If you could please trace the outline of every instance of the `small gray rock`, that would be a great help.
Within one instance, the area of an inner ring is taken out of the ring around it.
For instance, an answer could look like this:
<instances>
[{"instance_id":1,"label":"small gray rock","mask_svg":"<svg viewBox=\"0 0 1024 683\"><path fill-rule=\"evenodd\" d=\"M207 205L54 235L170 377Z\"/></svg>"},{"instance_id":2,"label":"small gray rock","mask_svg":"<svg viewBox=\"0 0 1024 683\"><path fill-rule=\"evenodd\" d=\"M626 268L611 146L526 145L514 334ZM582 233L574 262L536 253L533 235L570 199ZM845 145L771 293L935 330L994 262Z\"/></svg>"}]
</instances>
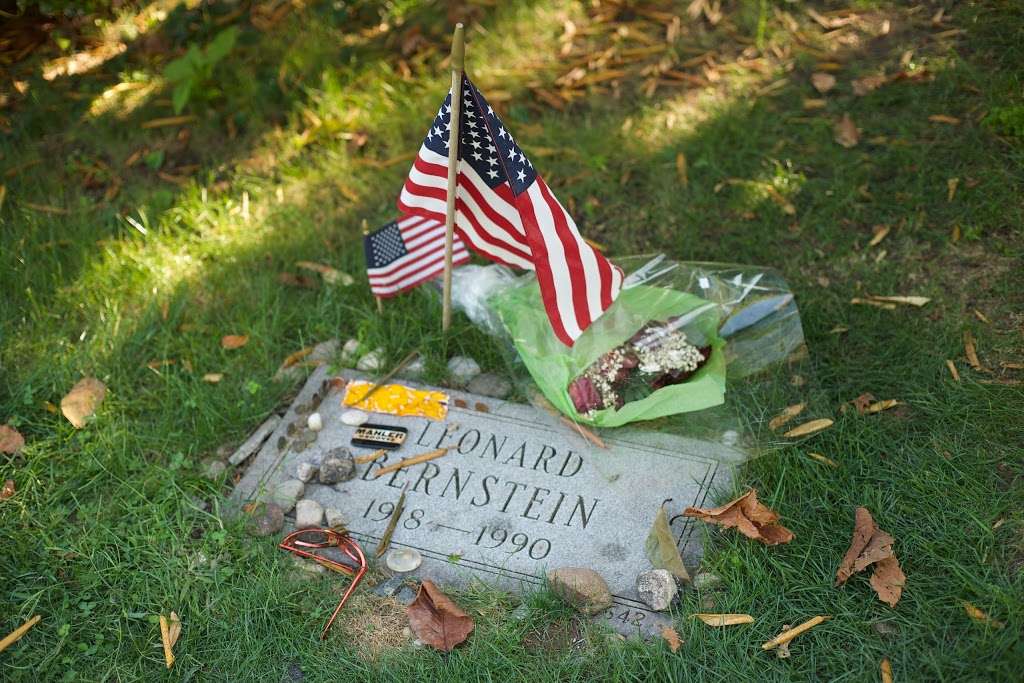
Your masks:
<instances>
[{"instance_id":1,"label":"small gray rock","mask_svg":"<svg viewBox=\"0 0 1024 683\"><path fill-rule=\"evenodd\" d=\"M642 600L654 611L662 611L667 609L676 595L677 589L674 578L671 573L663 569L656 569L639 574L636 580L636 590Z\"/></svg>"},{"instance_id":2,"label":"small gray rock","mask_svg":"<svg viewBox=\"0 0 1024 683\"><path fill-rule=\"evenodd\" d=\"M363 372L374 372L380 370L383 365L383 348L377 348L362 356L356 364L356 369Z\"/></svg>"},{"instance_id":3,"label":"small gray rock","mask_svg":"<svg viewBox=\"0 0 1024 683\"><path fill-rule=\"evenodd\" d=\"M407 606L415 600L417 593L418 592L403 584L394 598L401 604Z\"/></svg>"},{"instance_id":4,"label":"small gray rock","mask_svg":"<svg viewBox=\"0 0 1024 683\"><path fill-rule=\"evenodd\" d=\"M340 346L339 340L335 338L327 340L316 345L310 353L304 360L319 365L333 361L337 354Z\"/></svg>"},{"instance_id":5,"label":"small gray rock","mask_svg":"<svg viewBox=\"0 0 1024 683\"><path fill-rule=\"evenodd\" d=\"M447 366L452 382L455 386L463 386L480 373L480 368L477 362L469 356L455 356L449 360Z\"/></svg>"},{"instance_id":6,"label":"small gray rock","mask_svg":"<svg viewBox=\"0 0 1024 683\"><path fill-rule=\"evenodd\" d=\"M501 376L491 373L484 373L478 375L470 380L467 386L467 391L471 393L501 399L505 398L511 392L512 386L511 382L507 379Z\"/></svg>"},{"instance_id":7,"label":"small gray rock","mask_svg":"<svg viewBox=\"0 0 1024 683\"><path fill-rule=\"evenodd\" d=\"M335 528L343 528L347 527L346 520L341 511L335 508L329 507L325 511L326 523L328 527Z\"/></svg>"},{"instance_id":8,"label":"small gray rock","mask_svg":"<svg viewBox=\"0 0 1024 683\"><path fill-rule=\"evenodd\" d=\"M249 533L254 536L263 537L275 534L283 528L284 520L284 512L281 507L273 503L267 502L265 503L257 503L250 516L247 526Z\"/></svg>"},{"instance_id":9,"label":"small gray rock","mask_svg":"<svg viewBox=\"0 0 1024 683\"><path fill-rule=\"evenodd\" d=\"M417 357L400 372L398 376L403 378L414 379L418 379L422 377L425 371L425 363L422 357Z\"/></svg>"},{"instance_id":10,"label":"small gray rock","mask_svg":"<svg viewBox=\"0 0 1024 683\"><path fill-rule=\"evenodd\" d=\"M611 593L605 580L595 571L589 568L563 567L547 572L547 579L553 592L580 612L593 616L610 607L612 603Z\"/></svg>"},{"instance_id":11,"label":"small gray rock","mask_svg":"<svg viewBox=\"0 0 1024 683\"><path fill-rule=\"evenodd\" d=\"M304 358L302 363L297 363L287 367L282 364L275 373L274 381L296 381L304 377L311 365L320 365L330 362L337 356L340 345L339 339L329 339L314 346L310 353Z\"/></svg>"},{"instance_id":12,"label":"small gray rock","mask_svg":"<svg viewBox=\"0 0 1024 683\"><path fill-rule=\"evenodd\" d=\"M722 581L717 575L709 572L699 572L693 578L692 583L692 587L699 591L711 590L719 586Z\"/></svg>"},{"instance_id":13,"label":"small gray rock","mask_svg":"<svg viewBox=\"0 0 1024 683\"><path fill-rule=\"evenodd\" d=\"M297 529L320 527L322 524L324 512L322 507L319 502L311 499L302 499L297 502L295 506L296 520L295 525Z\"/></svg>"},{"instance_id":14,"label":"small gray rock","mask_svg":"<svg viewBox=\"0 0 1024 683\"><path fill-rule=\"evenodd\" d=\"M269 500L282 508L283 512L289 512L295 507L296 503L303 494L305 489L304 483L297 479L289 479L277 485L270 494Z\"/></svg>"},{"instance_id":15,"label":"small gray rock","mask_svg":"<svg viewBox=\"0 0 1024 683\"><path fill-rule=\"evenodd\" d=\"M296 477L301 481L305 483L309 482L316 474L318 469L312 462L300 462L296 469Z\"/></svg>"},{"instance_id":16,"label":"small gray rock","mask_svg":"<svg viewBox=\"0 0 1024 683\"><path fill-rule=\"evenodd\" d=\"M207 479L214 480L218 480L222 477L226 470L226 464L219 460L215 459L211 459L205 462L204 475Z\"/></svg>"},{"instance_id":17,"label":"small gray rock","mask_svg":"<svg viewBox=\"0 0 1024 683\"><path fill-rule=\"evenodd\" d=\"M360 349L360 342L356 339L348 339L342 348L342 362L347 365L352 365L357 359Z\"/></svg>"},{"instance_id":18,"label":"small gray rock","mask_svg":"<svg viewBox=\"0 0 1024 683\"><path fill-rule=\"evenodd\" d=\"M349 450L344 447L338 447L331 450L324 456L319 469L319 482L325 484L331 484L352 479L355 475L355 466L353 458Z\"/></svg>"},{"instance_id":19,"label":"small gray rock","mask_svg":"<svg viewBox=\"0 0 1024 683\"><path fill-rule=\"evenodd\" d=\"M390 597L396 594L401 588L405 579L400 576L393 576L374 587L372 591L375 595L382 597Z\"/></svg>"},{"instance_id":20,"label":"small gray rock","mask_svg":"<svg viewBox=\"0 0 1024 683\"><path fill-rule=\"evenodd\" d=\"M356 409L351 409L343 412L340 418L343 424L350 426L358 426L363 424L369 420L369 414L363 411Z\"/></svg>"}]
</instances>

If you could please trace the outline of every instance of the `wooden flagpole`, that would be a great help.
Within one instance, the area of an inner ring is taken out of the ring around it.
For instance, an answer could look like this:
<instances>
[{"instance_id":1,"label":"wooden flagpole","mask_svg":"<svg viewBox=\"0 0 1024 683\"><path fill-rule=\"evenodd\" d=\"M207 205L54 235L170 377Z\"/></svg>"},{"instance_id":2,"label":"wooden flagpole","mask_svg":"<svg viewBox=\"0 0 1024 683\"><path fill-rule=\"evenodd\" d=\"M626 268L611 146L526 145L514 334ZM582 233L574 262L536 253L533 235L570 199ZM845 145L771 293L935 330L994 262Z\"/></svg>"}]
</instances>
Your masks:
<instances>
[{"instance_id":1,"label":"wooden flagpole","mask_svg":"<svg viewBox=\"0 0 1024 683\"><path fill-rule=\"evenodd\" d=\"M457 23L454 30L451 54L451 72L452 78L451 91L447 191L446 220L443 285L443 307L442 330L446 332L450 328L451 318L451 280L456 191L457 187L459 127L461 102L461 89L465 58L464 28L462 23Z\"/></svg>"}]
</instances>

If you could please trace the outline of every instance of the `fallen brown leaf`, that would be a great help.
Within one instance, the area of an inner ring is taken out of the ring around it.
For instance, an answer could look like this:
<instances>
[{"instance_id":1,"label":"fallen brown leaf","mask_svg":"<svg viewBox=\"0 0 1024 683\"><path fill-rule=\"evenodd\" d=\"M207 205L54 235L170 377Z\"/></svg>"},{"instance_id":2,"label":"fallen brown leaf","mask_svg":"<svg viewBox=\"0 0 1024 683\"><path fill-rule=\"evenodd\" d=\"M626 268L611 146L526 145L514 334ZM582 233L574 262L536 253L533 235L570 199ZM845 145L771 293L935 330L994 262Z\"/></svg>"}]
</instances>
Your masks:
<instances>
[{"instance_id":1,"label":"fallen brown leaf","mask_svg":"<svg viewBox=\"0 0 1024 683\"><path fill-rule=\"evenodd\" d=\"M758 501L756 489L751 489L745 494L723 506L711 509L688 507L684 510L683 515L728 528L735 528L747 537L758 540L767 545L773 545L790 542L795 537L791 531L777 523L779 515Z\"/></svg>"},{"instance_id":2,"label":"fallen brown leaf","mask_svg":"<svg viewBox=\"0 0 1024 683\"><path fill-rule=\"evenodd\" d=\"M833 89L836 83L836 78L832 74L821 72L816 72L811 74L811 82L813 86L819 93L824 94Z\"/></svg>"},{"instance_id":3,"label":"fallen brown leaf","mask_svg":"<svg viewBox=\"0 0 1024 683\"><path fill-rule=\"evenodd\" d=\"M229 350L237 349L243 347L248 343L249 339L248 335L224 335L221 340L221 344L222 348Z\"/></svg>"},{"instance_id":4,"label":"fallen brown leaf","mask_svg":"<svg viewBox=\"0 0 1024 683\"><path fill-rule=\"evenodd\" d=\"M873 295L868 298L874 301L880 302L915 306L920 308L930 302L930 298L919 296L898 296L894 295L888 296L883 296Z\"/></svg>"},{"instance_id":5,"label":"fallen brown leaf","mask_svg":"<svg viewBox=\"0 0 1024 683\"><path fill-rule=\"evenodd\" d=\"M680 183L684 188L688 188L688 179L687 160L685 156L682 152L679 152L676 157L676 165L677 173Z\"/></svg>"},{"instance_id":6,"label":"fallen brown leaf","mask_svg":"<svg viewBox=\"0 0 1024 683\"><path fill-rule=\"evenodd\" d=\"M173 652L173 648L180 634L181 627L180 620L173 610L168 617L163 614L159 615L159 623L166 667L169 669L173 666L175 659Z\"/></svg>"},{"instance_id":7,"label":"fallen brown leaf","mask_svg":"<svg viewBox=\"0 0 1024 683\"><path fill-rule=\"evenodd\" d=\"M866 414L873 414L887 410L900 404L896 399L888 399L886 400L878 401L874 402L867 406L863 412Z\"/></svg>"},{"instance_id":8,"label":"fallen brown leaf","mask_svg":"<svg viewBox=\"0 0 1024 683\"><path fill-rule=\"evenodd\" d=\"M993 619L986 613L971 603L964 600L963 607L970 618L981 623L984 623L993 627L1001 629L1006 625L1003 622Z\"/></svg>"},{"instance_id":9,"label":"fallen brown leaf","mask_svg":"<svg viewBox=\"0 0 1024 683\"><path fill-rule=\"evenodd\" d=\"M870 582L880 600L894 607L901 596L906 579L893 552L894 539L887 533L877 527L869 511L863 507L858 507L855 513L855 525L850 545L837 571L836 586L842 585L854 574L874 565L873 573Z\"/></svg>"},{"instance_id":10,"label":"fallen brown leaf","mask_svg":"<svg viewBox=\"0 0 1024 683\"><path fill-rule=\"evenodd\" d=\"M867 392L850 401L850 404L853 405L859 414L864 414L867 409L876 399L874 395L868 392Z\"/></svg>"},{"instance_id":11,"label":"fallen brown leaf","mask_svg":"<svg viewBox=\"0 0 1024 683\"><path fill-rule=\"evenodd\" d=\"M833 420L825 418L813 420L804 423L786 432L783 436L786 438L796 438L813 434L828 428L834 424Z\"/></svg>"},{"instance_id":12,"label":"fallen brown leaf","mask_svg":"<svg viewBox=\"0 0 1024 683\"><path fill-rule=\"evenodd\" d=\"M63 414L76 428L83 428L86 423L86 419L93 415L95 411L105 398L106 390L105 384L98 379L86 377L74 385L69 393L62 398L60 406Z\"/></svg>"},{"instance_id":13,"label":"fallen brown leaf","mask_svg":"<svg viewBox=\"0 0 1024 683\"><path fill-rule=\"evenodd\" d=\"M0 492L0 500L5 500L10 498L16 493L15 483L13 479L7 479L4 484Z\"/></svg>"},{"instance_id":14,"label":"fallen brown leaf","mask_svg":"<svg viewBox=\"0 0 1024 683\"><path fill-rule=\"evenodd\" d=\"M786 644L799 635L829 619L831 617L819 615L814 617L795 627L784 631L776 637L762 644L762 650L768 650Z\"/></svg>"},{"instance_id":15,"label":"fallen brown leaf","mask_svg":"<svg viewBox=\"0 0 1024 683\"><path fill-rule=\"evenodd\" d=\"M682 642L677 632L670 626L665 626L661 631L661 635L668 645L670 651L674 653L678 651L682 643Z\"/></svg>"},{"instance_id":16,"label":"fallen brown leaf","mask_svg":"<svg viewBox=\"0 0 1024 683\"><path fill-rule=\"evenodd\" d=\"M955 382L960 382L960 376L958 371L955 365L952 360L947 359L945 362L950 374Z\"/></svg>"},{"instance_id":17,"label":"fallen brown leaf","mask_svg":"<svg viewBox=\"0 0 1024 683\"><path fill-rule=\"evenodd\" d=\"M896 310L896 305L892 303L883 302L872 299L866 299L858 297L855 297L850 300L850 304L868 305L887 310Z\"/></svg>"},{"instance_id":18,"label":"fallen brown leaf","mask_svg":"<svg viewBox=\"0 0 1024 683\"><path fill-rule=\"evenodd\" d=\"M19 640L41 620L41 615L35 615L16 629L0 640L0 653L8 647Z\"/></svg>"},{"instance_id":19,"label":"fallen brown leaf","mask_svg":"<svg viewBox=\"0 0 1024 683\"><path fill-rule=\"evenodd\" d=\"M645 543L645 554L655 568L667 570L677 579L689 583L690 577L683 563L674 535L671 530L664 505L659 510Z\"/></svg>"},{"instance_id":20,"label":"fallen brown leaf","mask_svg":"<svg viewBox=\"0 0 1024 683\"><path fill-rule=\"evenodd\" d=\"M965 330L963 337L964 343L965 355L971 367L977 371L984 372L985 368L981 363L976 350L976 345L973 333L969 330Z\"/></svg>"},{"instance_id":21,"label":"fallen brown leaf","mask_svg":"<svg viewBox=\"0 0 1024 683\"><path fill-rule=\"evenodd\" d=\"M947 202L952 202L956 194L957 190L960 180L959 178L949 178L947 181Z\"/></svg>"},{"instance_id":22,"label":"fallen brown leaf","mask_svg":"<svg viewBox=\"0 0 1024 683\"><path fill-rule=\"evenodd\" d=\"M323 277L324 281L330 284L335 284L339 283L346 286L354 282L353 277L332 267L319 263L307 261L300 261L295 264L298 268L314 271L318 273Z\"/></svg>"},{"instance_id":23,"label":"fallen brown leaf","mask_svg":"<svg viewBox=\"0 0 1024 683\"><path fill-rule=\"evenodd\" d=\"M802 106L804 110L813 110L825 108L827 105L827 100L823 99L807 98L803 100Z\"/></svg>"},{"instance_id":24,"label":"fallen brown leaf","mask_svg":"<svg viewBox=\"0 0 1024 683\"><path fill-rule=\"evenodd\" d=\"M709 626L718 627L728 626L753 623L754 619L751 615L745 614L728 614L706 613L699 613L692 615Z\"/></svg>"},{"instance_id":25,"label":"fallen brown leaf","mask_svg":"<svg viewBox=\"0 0 1024 683\"><path fill-rule=\"evenodd\" d=\"M952 125L957 125L960 123L960 119L952 116L940 114L928 116L928 120L932 122L947 124Z\"/></svg>"},{"instance_id":26,"label":"fallen brown leaf","mask_svg":"<svg viewBox=\"0 0 1024 683\"><path fill-rule=\"evenodd\" d=\"M781 411L778 415L770 420L768 425L771 430L775 431L782 426L787 423L802 412L807 405L804 403L798 403L787 407Z\"/></svg>"},{"instance_id":27,"label":"fallen brown leaf","mask_svg":"<svg viewBox=\"0 0 1024 683\"><path fill-rule=\"evenodd\" d=\"M423 580L417 597L407 608L411 631L424 643L439 650L447 652L467 639L474 627L473 619L464 612L429 580Z\"/></svg>"},{"instance_id":28,"label":"fallen brown leaf","mask_svg":"<svg viewBox=\"0 0 1024 683\"><path fill-rule=\"evenodd\" d=\"M893 683L892 667L888 657L881 659L880 666L881 683Z\"/></svg>"},{"instance_id":29,"label":"fallen brown leaf","mask_svg":"<svg viewBox=\"0 0 1024 683\"><path fill-rule=\"evenodd\" d=\"M873 230L873 236L867 245L870 247L876 246L891 232L891 226L883 225L876 225Z\"/></svg>"},{"instance_id":30,"label":"fallen brown leaf","mask_svg":"<svg viewBox=\"0 0 1024 683\"><path fill-rule=\"evenodd\" d=\"M881 601L886 603L891 607L895 607L900 598L907 579L894 555L883 559L875 564L873 573L869 582Z\"/></svg>"},{"instance_id":31,"label":"fallen brown leaf","mask_svg":"<svg viewBox=\"0 0 1024 683\"><path fill-rule=\"evenodd\" d=\"M282 364L282 368L288 368L293 366L310 354L313 350L313 347L306 347L291 354L285 358Z\"/></svg>"},{"instance_id":32,"label":"fallen brown leaf","mask_svg":"<svg viewBox=\"0 0 1024 683\"><path fill-rule=\"evenodd\" d=\"M7 425L0 425L0 452L13 454L19 452L24 446L25 442L23 436L15 429Z\"/></svg>"},{"instance_id":33,"label":"fallen brown leaf","mask_svg":"<svg viewBox=\"0 0 1024 683\"><path fill-rule=\"evenodd\" d=\"M202 380L205 382L213 384L219 383L223 378L223 373L208 373L203 375Z\"/></svg>"},{"instance_id":34,"label":"fallen brown leaf","mask_svg":"<svg viewBox=\"0 0 1024 683\"><path fill-rule=\"evenodd\" d=\"M192 122L197 118L193 115L181 115L178 116L159 118L143 122L140 127L143 129L150 129L155 128L181 125Z\"/></svg>"},{"instance_id":35,"label":"fallen brown leaf","mask_svg":"<svg viewBox=\"0 0 1024 683\"><path fill-rule=\"evenodd\" d=\"M856 125L848 114L844 114L842 118L834 125L834 138L837 143L845 148L851 148L856 146L859 142L860 135Z\"/></svg>"},{"instance_id":36,"label":"fallen brown leaf","mask_svg":"<svg viewBox=\"0 0 1024 683\"><path fill-rule=\"evenodd\" d=\"M833 460L821 454L813 452L809 452L808 457L827 465L832 466L830 467L838 468L839 464Z\"/></svg>"},{"instance_id":37,"label":"fallen brown leaf","mask_svg":"<svg viewBox=\"0 0 1024 683\"><path fill-rule=\"evenodd\" d=\"M991 320L981 311L975 308L973 312L976 318L980 321L986 324L991 324Z\"/></svg>"},{"instance_id":38,"label":"fallen brown leaf","mask_svg":"<svg viewBox=\"0 0 1024 683\"><path fill-rule=\"evenodd\" d=\"M890 79L881 75L873 75L853 80L851 84L854 94L858 96L864 96L875 90L885 84Z\"/></svg>"}]
</instances>

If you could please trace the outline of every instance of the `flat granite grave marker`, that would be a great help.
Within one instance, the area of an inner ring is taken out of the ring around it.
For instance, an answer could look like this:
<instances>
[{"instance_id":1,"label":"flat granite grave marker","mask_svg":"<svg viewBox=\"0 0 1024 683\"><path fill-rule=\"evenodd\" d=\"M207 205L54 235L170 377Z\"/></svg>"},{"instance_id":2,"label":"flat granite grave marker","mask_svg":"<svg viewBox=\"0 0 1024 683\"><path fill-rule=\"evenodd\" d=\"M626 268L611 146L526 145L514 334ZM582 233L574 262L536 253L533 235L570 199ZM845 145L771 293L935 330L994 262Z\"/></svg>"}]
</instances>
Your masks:
<instances>
[{"instance_id":1,"label":"flat granite grave marker","mask_svg":"<svg viewBox=\"0 0 1024 683\"><path fill-rule=\"evenodd\" d=\"M353 479L332 485L319 484L316 478L306 484L304 496L341 511L349 530L370 558L384 532L401 491L406 490L406 504L390 546L416 548L423 556L423 565L410 575L461 586L476 578L506 590L542 586L546 570L566 566L590 567L605 577L613 596L613 607L598 616L622 633L654 633L666 620L665 615L649 611L634 590L637 575L651 568L643 547L660 505L668 505L670 524L687 565L699 562L700 544L693 521L678 514L688 505L704 505L712 488L728 486L730 465L743 461L746 454L732 446L625 428L600 433L608 448L597 448L557 417L534 407L445 389L451 400L446 421L372 414L372 422L405 427L409 433L404 445L372 463L358 465ZM239 503L263 497L279 483L295 477L299 464L320 459L330 449L345 445L358 457L373 450L349 445L355 428L341 423L343 389L328 390L318 408L324 427L307 447L311 434L301 427L313 395L323 390L330 375L323 366L314 372L237 486L233 496ZM444 457L376 477L379 468L446 445L450 449ZM358 373L345 372L344 379L364 378Z\"/></svg>"}]
</instances>

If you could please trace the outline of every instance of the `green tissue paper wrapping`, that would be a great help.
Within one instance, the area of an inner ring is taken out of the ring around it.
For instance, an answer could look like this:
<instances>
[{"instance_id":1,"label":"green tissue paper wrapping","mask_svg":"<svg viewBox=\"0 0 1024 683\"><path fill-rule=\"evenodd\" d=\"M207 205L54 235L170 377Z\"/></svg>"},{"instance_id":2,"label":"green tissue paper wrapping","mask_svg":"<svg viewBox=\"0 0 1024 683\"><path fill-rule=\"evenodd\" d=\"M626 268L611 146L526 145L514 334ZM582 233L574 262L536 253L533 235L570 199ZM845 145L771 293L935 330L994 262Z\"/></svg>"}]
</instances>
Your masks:
<instances>
[{"instance_id":1,"label":"green tissue paper wrapping","mask_svg":"<svg viewBox=\"0 0 1024 683\"><path fill-rule=\"evenodd\" d=\"M567 347L555 337L541 300L536 280L527 284L500 292L493 303L521 358L542 393L556 408L574 421L601 427L617 427L631 422L655 419L669 415L701 410L724 403L726 382L725 341L717 335L721 312L720 307L692 294L662 287L639 285L621 291L614 304L580 336L573 347ZM578 414L568 392L569 384L603 354L628 340L649 321L665 321L702 308L683 328L694 344L712 348L710 358L685 382L656 389L645 398L625 403L622 407L595 410L590 417Z\"/></svg>"}]
</instances>

